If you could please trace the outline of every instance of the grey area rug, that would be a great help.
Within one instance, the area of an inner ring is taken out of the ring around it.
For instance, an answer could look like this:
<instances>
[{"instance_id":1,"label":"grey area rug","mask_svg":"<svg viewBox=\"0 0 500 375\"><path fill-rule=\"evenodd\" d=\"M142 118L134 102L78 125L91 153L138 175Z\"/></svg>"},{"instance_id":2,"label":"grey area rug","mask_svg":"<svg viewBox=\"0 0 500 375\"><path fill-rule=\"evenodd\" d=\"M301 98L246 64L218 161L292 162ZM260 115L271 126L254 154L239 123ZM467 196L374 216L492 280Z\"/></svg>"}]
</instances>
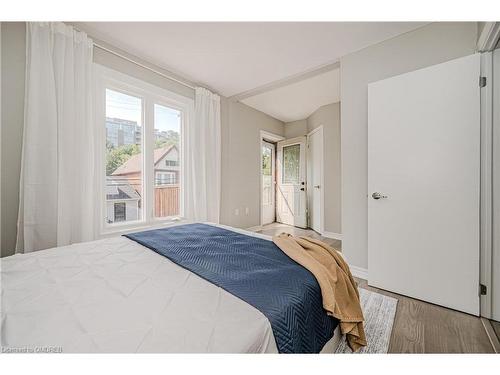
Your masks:
<instances>
[{"instance_id":1,"label":"grey area rug","mask_svg":"<svg viewBox=\"0 0 500 375\"><path fill-rule=\"evenodd\" d=\"M397 306L397 299L374 292L359 288L361 304L365 320L364 325L367 342L367 346L359 350L357 353L387 353L388 349ZM335 353L352 353L346 342L345 337L343 337Z\"/></svg>"}]
</instances>

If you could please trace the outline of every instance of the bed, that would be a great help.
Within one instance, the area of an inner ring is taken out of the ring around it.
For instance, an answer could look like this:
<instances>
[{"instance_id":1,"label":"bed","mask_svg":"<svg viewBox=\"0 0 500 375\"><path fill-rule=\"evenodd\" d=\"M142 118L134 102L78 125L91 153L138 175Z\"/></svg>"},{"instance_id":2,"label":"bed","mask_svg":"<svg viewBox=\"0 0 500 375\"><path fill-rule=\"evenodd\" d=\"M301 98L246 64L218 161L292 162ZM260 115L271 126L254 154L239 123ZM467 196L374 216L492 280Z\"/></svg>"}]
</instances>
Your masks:
<instances>
[{"instance_id":1,"label":"bed","mask_svg":"<svg viewBox=\"0 0 500 375\"><path fill-rule=\"evenodd\" d=\"M122 236L3 258L1 262L1 344L4 351L25 349L30 352L50 348L64 352L88 352L206 353L278 353L279 349L269 319L258 309L220 287L133 240ZM341 338L338 326L320 352L334 353ZM229 231L269 241L271 237L225 226L210 224Z\"/></svg>"}]
</instances>

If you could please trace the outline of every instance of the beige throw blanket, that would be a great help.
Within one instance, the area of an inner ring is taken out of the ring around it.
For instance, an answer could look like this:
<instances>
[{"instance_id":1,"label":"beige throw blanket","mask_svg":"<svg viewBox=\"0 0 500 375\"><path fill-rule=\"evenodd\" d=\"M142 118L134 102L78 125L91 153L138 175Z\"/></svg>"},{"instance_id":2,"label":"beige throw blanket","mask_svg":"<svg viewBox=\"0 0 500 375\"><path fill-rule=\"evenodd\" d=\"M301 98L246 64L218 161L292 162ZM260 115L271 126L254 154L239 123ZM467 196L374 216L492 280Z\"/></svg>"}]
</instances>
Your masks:
<instances>
[{"instance_id":1,"label":"beige throw blanket","mask_svg":"<svg viewBox=\"0 0 500 375\"><path fill-rule=\"evenodd\" d=\"M352 276L347 264L339 253L332 247L318 240L307 237L294 237L285 233L273 237L273 242L289 257L310 271L315 277L320 285L324 308L328 314L340 320L341 333L346 335L348 345L354 351L367 344L363 324L364 320L356 283Z\"/></svg>"}]
</instances>

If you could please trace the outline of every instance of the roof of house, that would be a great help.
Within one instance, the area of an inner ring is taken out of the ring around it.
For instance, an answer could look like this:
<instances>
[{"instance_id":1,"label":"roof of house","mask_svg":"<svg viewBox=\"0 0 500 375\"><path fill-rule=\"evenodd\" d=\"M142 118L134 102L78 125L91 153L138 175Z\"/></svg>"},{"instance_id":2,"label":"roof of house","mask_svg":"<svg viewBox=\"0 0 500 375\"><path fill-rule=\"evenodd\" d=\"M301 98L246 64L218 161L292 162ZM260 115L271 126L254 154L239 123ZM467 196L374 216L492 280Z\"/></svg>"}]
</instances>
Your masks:
<instances>
[{"instance_id":1,"label":"roof of house","mask_svg":"<svg viewBox=\"0 0 500 375\"><path fill-rule=\"evenodd\" d=\"M139 172L141 169L142 152L132 156L124 163L115 170L111 175L124 175ZM154 166L167 154L172 150L178 148L174 145L171 145L160 148L154 149Z\"/></svg>"},{"instance_id":2,"label":"roof of house","mask_svg":"<svg viewBox=\"0 0 500 375\"><path fill-rule=\"evenodd\" d=\"M140 199L140 196L137 192L129 183L127 179L118 177L107 176L106 187L106 200L115 200L136 199Z\"/></svg>"}]
</instances>

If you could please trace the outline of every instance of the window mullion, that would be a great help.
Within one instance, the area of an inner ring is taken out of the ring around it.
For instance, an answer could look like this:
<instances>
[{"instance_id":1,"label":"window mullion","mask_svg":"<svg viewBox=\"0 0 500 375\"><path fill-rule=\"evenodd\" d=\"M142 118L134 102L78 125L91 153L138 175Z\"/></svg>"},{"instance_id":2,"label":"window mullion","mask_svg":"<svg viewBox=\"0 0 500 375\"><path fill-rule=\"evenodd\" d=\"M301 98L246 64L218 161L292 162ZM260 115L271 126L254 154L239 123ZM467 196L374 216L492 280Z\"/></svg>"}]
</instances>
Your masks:
<instances>
[{"instance_id":1,"label":"window mullion","mask_svg":"<svg viewBox=\"0 0 500 375\"><path fill-rule=\"evenodd\" d=\"M154 217L154 138L154 117L153 100L146 96L144 104L145 108L144 121L144 145L145 149L144 156L144 185L145 203L144 218L146 222L151 222Z\"/></svg>"}]
</instances>

